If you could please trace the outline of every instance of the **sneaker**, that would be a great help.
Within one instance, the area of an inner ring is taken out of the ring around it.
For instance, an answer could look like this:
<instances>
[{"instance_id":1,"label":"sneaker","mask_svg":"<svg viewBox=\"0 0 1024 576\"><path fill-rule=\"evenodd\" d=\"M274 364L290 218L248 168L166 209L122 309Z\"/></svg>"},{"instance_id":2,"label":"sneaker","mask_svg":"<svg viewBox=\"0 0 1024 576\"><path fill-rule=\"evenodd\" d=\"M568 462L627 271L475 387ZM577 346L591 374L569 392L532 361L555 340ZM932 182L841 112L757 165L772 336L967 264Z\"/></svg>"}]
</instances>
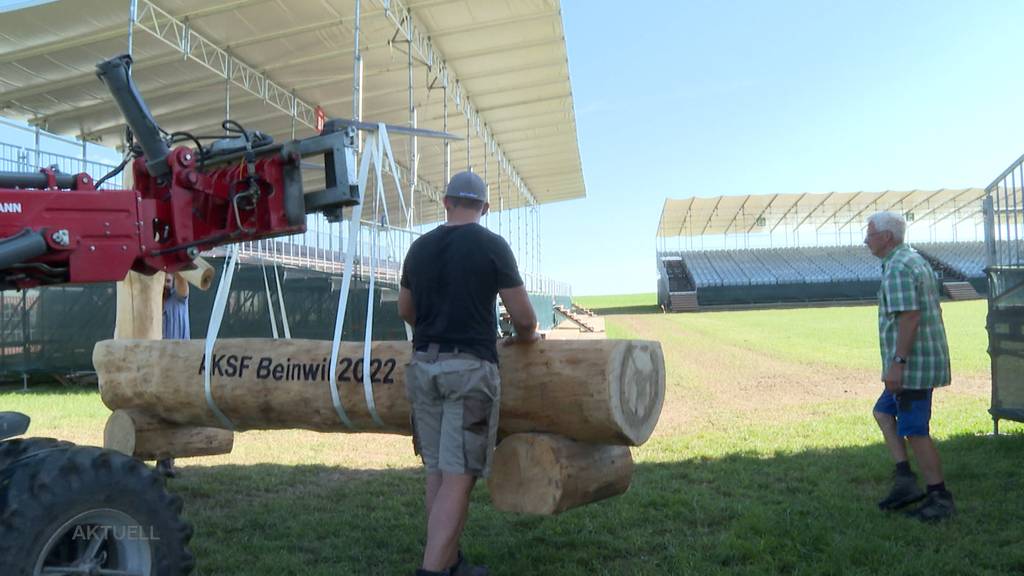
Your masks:
<instances>
[{"instance_id":1,"label":"sneaker","mask_svg":"<svg viewBox=\"0 0 1024 576\"><path fill-rule=\"evenodd\" d=\"M882 511L888 511L897 510L924 499L927 494L919 487L916 474L898 474L894 474L893 486L888 496L877 504Z\"/></svg>"},{"instance_id":2,"label":"sneaker","mask_svg":"<svg viewBox=\"0 0 1024 576\"><path fill-rule=\"evenodd\" d=\"M939 522L953 517L956 513L953 497L951 493L947 490L929 492L923 504L914 510L905 513L907 516L925 522Z\"/></svg>"},{"instance_id":3,"label":"sneaker","mask_svg":"<svg viewBox=\"0 0 1024 576\"><path fill-rule=\"evenodd\" d=\"M489 571L487 567L482 565L471 565L466 560L461 550L459 550L457 562L451 567L449 569L451 576L489 576Z\"/></svg>"}]
</instances>

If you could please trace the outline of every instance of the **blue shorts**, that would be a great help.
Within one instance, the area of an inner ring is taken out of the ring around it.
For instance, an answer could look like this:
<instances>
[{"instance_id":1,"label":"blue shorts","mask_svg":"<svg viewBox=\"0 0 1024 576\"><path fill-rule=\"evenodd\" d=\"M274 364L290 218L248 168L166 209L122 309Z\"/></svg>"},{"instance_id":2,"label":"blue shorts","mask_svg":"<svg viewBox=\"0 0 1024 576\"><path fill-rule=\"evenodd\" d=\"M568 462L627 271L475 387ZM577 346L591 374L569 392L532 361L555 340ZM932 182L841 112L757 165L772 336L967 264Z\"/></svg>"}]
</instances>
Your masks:
<instances>
[{"instance_id":1,"label":"blue shorts","mask_svg":"<svg viewBox=\"0 0 1024 576\"><path fill-rule=\"evenodd\" d=\"M893 394L884 390L874 406L874 411L896 417L898 434L902 437L913 436L928 436L932 401L932 389L925 389L921 390L905 390L898 394Z\"/></svg>"}]
</instances>

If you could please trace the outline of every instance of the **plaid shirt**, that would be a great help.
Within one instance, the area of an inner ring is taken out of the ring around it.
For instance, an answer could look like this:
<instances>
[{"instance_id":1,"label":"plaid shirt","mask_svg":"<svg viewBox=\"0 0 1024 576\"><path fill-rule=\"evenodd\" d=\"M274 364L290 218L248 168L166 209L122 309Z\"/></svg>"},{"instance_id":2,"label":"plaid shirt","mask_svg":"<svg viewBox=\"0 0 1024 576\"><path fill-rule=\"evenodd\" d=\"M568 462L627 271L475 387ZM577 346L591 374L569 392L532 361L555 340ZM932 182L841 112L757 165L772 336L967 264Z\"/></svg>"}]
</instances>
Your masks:
<instances>
[{"instance_id":1,"label":"plaid shirt","mask_svg":"<svg viewBox=\"0 0 1024 576\"><path fill-rule=\"evenodd\" d=\"M922 256L905 244L899 244L882 261L883 268L879 296L879 313L878 317L883 379L896 353L898 330L898 312L920 309L921 314L920 321L904 371L903 387L907 389L925 389L946 386L951 381L949 354L939 301L939 287L934 273L930 265Z\"/></svg>"}]
</instances>

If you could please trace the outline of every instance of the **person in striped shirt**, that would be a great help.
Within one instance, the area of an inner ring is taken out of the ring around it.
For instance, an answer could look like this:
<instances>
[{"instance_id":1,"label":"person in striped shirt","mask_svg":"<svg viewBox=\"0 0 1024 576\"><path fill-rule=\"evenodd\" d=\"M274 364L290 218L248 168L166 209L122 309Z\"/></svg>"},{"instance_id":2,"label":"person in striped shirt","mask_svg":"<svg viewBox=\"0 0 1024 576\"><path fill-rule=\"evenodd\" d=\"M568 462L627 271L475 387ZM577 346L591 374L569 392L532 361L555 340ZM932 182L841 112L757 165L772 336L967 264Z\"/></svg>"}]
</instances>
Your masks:
<instances>
[{"instance_id":1,"label":"person in striped shirt","mask_svg":"<svg viewBox=\"0 0 1024 576\"><path fill-rule=\"evenodd\" d=\"M954 516L955 510L952 494L946 489L940 457L929 430L933 389L949 385L951 380L948 346L941 313L939 285L935 273L927 260L903 242L906 223L901 215L891 212L879 212L870 217L864 242L873 255L882 260L882 273L879 295L878 323L884 390L875 405L873 413L896 465L893 486L888 496L879 503L881 510L898 510L923 500L922 504L906 514L923 521L938 521ZM922 491L908 461L908 442L928 488Z\"/></svg>"}]
</instances>

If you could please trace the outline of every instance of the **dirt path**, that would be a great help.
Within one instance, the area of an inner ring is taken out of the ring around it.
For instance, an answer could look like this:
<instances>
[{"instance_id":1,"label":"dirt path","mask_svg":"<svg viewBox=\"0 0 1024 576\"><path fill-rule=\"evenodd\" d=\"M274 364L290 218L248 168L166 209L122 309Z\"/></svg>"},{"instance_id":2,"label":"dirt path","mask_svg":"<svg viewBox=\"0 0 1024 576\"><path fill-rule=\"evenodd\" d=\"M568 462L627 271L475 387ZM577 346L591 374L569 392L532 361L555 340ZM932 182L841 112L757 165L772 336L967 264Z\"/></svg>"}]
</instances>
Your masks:
<instances>
[{"instance_id":1,"label":"dirt path","mask_svg":"<svg viewBox=\"0 0 1024 576\"><path fill-rule=\"evenodd\" d=\"M847 399L863 399L866 411L881 389L876 375L865 371L789 361L768 354L708 339L673 319L672 315L649 314L610 317L609 324L617 324L639 338L661 341L665 355L667 375L666 400L656 435L670 435L723 426L742 420L760 419L789 420L813 415L823 410L826 403ZM955 377L954 384L943 393L985 396L990 393L990 379L982 374Z\"/></svg>"}]
</instances>

